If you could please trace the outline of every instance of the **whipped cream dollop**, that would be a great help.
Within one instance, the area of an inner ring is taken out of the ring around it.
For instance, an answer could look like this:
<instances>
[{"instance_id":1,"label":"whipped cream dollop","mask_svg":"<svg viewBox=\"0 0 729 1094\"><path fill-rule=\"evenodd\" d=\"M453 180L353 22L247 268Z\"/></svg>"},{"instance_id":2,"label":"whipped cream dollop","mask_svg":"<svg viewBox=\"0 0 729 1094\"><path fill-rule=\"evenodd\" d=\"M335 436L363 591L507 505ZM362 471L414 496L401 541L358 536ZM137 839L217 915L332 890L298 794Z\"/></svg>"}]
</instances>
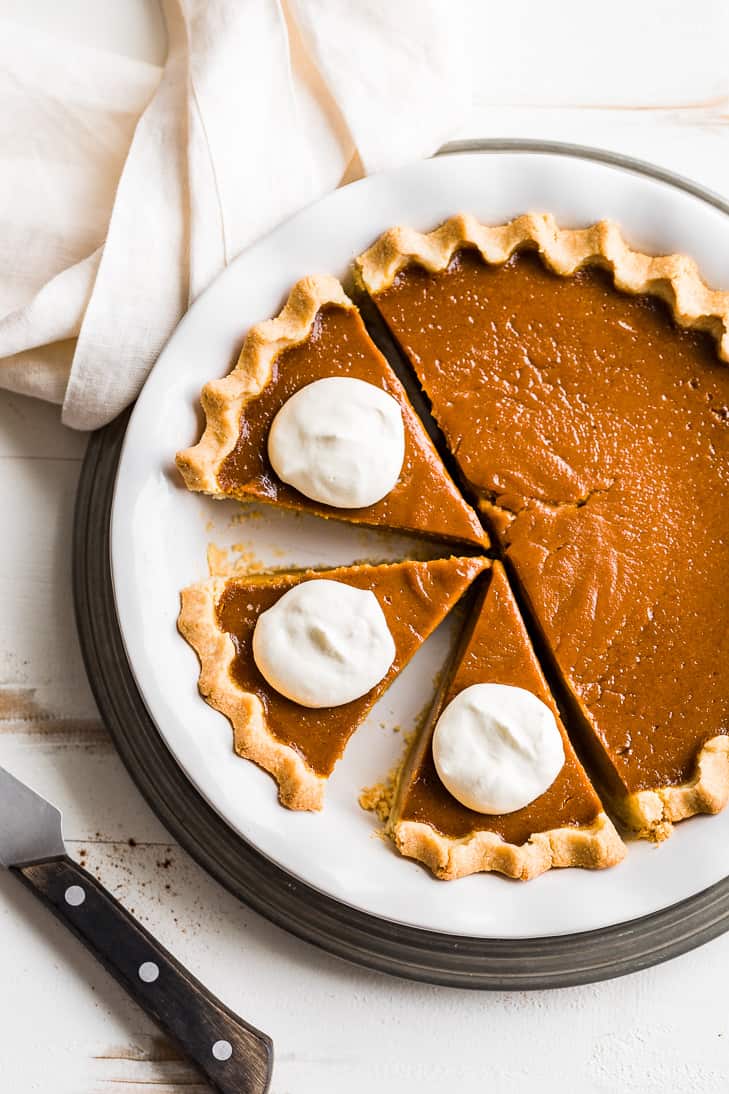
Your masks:
<instances>
[{"instance_id":1,"label":"whipped cream dollop","mask_svg":"<svg viewBox=\"0 0 729 1094\"><path fill-rule=\"evenodd\" d=\"M317 708L339 706L362 696L383 679L395 658L396 648L381 607L374 593L329 579L310 579L288 590L274 605L259 616L254 631L252 644L254 660L260 672L271 686L286 697L306 707Z\"/></svg>"},{"instance_id":2,"label":"whipped cream dollop","mask_svg":"<svg viewBox=\"0 0 729 1094\"><path fill-rule=\"evenodd\" d=\"M530 691L518 687L493 683L480 683L466 688L445 707L437 722L432 742L433 758L438 775L449 792L466 807L483 814L511 813L527 805L545 792L554 781L565 762L563 742L554 716L549 707Z\"/></svg>"},{"instance_id":3,"label":"whipped cream dollop","mask_svg":"<svg viewBox=\"0 0 729 1094\"><path fill-rule=\"evenodd\" d=\"M339 508L359 508L371 505L385 497L398 482L405 454L405 432L400 406L393 397L373 384L351 377L326 377L305 386L288 399L277 413L269 431L268 453L271 464L278 477L312 500Z\"/></svg>"}]
</instances>

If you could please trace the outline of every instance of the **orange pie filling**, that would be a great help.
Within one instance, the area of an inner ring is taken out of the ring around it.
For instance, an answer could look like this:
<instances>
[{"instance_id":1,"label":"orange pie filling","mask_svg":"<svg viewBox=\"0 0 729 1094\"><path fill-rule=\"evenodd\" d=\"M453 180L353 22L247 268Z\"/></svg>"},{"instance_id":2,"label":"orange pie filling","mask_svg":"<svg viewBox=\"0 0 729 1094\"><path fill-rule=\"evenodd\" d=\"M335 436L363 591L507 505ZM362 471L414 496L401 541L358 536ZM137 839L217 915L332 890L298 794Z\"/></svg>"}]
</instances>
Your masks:
<instances>
[{"instance_id":1,"label":"orange pie filling","mask_svg":"<svg viewBox=\"0 0 729 1094\"><path fill-rule=\"evenodd\" d=\"M485 513L569 693L576 720L607 790L629 826L659 838L673 820L697 811L714 811L725 804L727 786L709 789L697 770L697 758L725 772L729 715L729 581L729 371L710 336L678 327L667 305L655 297L618 292L609 273L591 264L569 276L556 275L533 251L519 251L500 265L490 265L474 248L462 248L442 270L431 271L416 262L406 263L390 284L373 294L377 308L417 375L465 481Z\"/></svg>"}]
</instances>

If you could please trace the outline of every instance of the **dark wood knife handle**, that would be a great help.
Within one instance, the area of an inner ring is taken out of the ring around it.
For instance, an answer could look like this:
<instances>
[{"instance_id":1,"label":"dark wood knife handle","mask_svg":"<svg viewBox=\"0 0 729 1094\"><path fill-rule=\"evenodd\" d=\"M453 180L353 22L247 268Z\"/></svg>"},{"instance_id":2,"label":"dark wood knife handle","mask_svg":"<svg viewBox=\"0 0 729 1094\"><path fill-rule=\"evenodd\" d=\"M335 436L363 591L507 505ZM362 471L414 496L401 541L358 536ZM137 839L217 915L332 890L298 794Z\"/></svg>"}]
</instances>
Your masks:
<instances>
[{"instance_id":1,"label":"dark wood knife handle","mask_svg":"<svg viewBox=\"0 0 729 1094\"><path fill-rule=\"evenodd\" d=\"M266 1035L244 1022L218 1000L139 924L91 875L69 859L65 857L19 868L13 871L76 935L129 994L183 1050L220 1094L265 1094L269 1087L273 1060L273 1044Z\"/></svg>"}]
</instances>

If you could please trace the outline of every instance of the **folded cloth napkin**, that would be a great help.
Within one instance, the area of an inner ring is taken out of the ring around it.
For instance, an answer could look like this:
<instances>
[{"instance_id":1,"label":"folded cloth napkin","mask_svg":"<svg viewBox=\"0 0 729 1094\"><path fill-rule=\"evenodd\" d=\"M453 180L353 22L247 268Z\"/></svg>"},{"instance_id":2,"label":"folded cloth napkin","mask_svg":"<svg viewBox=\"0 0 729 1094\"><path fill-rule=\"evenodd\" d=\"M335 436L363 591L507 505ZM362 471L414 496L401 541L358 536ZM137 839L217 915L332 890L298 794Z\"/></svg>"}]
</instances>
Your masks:
<instances>
[{"instance_id":1,"label":"folded cloth napkin","mask_svg":"<svg viewBox=\"0 0 729 1094\"><path fill-rule=\"evenodd\" d=\"M112 54L80 47L3 23L0 42L0 386L63 404L63 422L86 431L106 424L133 400L168 337L191 301L236 254L304 204L358 174L384 169L433 152L463 121L465 83L460 37L464 23L456 1L416 0L162 0L170 47L164 70Z\"/></svg>"}]
</instances>

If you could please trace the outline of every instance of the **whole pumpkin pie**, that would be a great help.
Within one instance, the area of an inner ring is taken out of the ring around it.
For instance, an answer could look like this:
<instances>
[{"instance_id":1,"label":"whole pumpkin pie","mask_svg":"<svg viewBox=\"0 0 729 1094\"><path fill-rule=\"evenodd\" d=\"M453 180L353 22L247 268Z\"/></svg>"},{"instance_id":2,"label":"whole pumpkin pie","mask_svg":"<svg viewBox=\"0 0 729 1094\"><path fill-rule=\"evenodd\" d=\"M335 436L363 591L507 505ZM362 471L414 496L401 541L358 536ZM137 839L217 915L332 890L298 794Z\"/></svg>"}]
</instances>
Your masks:
<instances>
[{"instance_id":1,"label":"whole pumpkin pie","mask_svg":"<svg viewBox=\"0 0 729 1094\"><path fill-rule=\"evenodd\" d=\"M359 313L335 278L321 276L304 278L293 287L285 307L277 317L255 326L246 337L236 366L227 377L206 384L201 399L207 423L199 444L178 453L176 463L189 489L245 501L256 500L362 524L482 547L489 541L478 518L453 483L395 373L370 338ZM278 412L297 392L316 381L335 376L373 383L398 403L404 425L404 459L397 483L380 501L354 509L334 507L312 500L278 477L270 463L267 446L270 428Z\"/></svg>"},{"instance_id":2,"label":"whole pumpkin pie","mask_svg":"<svg viewBox=\"0 0 729 1094\"><path fill-rule=\"evenodd\" d=\"M213 578L182 590L179 630L196 652L200 661L199 691L206 701L229 718L233 726L235 751L270 772L278 783L280 802L292 809L318 810L322 806L325 783L351 736L385 690L477 577L491 563L484 557L456 557L431 561L410 561L385 565L358 565L328 570ZM314 579L342 582L359 590L370 590L377 599L394 643L395 655L390 668L378 684L361 697L338 706L311 709L285 697L266 680L257 667L253 651L253 634L259 617L295 586Z\"/></svg>"},{"instance_id":3,"label":"whole pumpkin pie","mask_svg":"<svg viewBox=\"0 0 729 1094\"><path fill-rule=\"evenodd\" d=\"M625 848L574 752L533 649L501 563L495 562L492 570L480 579L483 585L463 633L458 650L422 733L417 738L400 776L387 829L402 854L421 860L441 879L452 879L481 871L496 871L526 881L553 867L578 866L596 868L611 866L624 858ZM550 708L556 720L565 753L565 763L551 786L532 803L509 814L490 815L470 810L449 793L438 776L432 752L433 731L443 708L467 688L483 683L494 683L528 689Z\"/></svg>"},{"instance_id":4,"label":"whole pumpkin pie","mask_svg":"<svg viewBox=\"0 0 729 1094\"><path fill-rule=\"evenodd\" d=\"M402 228L388 232L356 262L358 278L419 378L467 488L487 516L570 697L572 721L591 757L603 788L624 822L639 835L662 839L685 816L722 809L729 797L729 385L729 294L710 290L685 256L654 257L631 250L614 224L605 222L580 230L560 229L549 215L526 215L506 225L489 228L468 217L455 217L427 236Z\"/></svg>"}]
</instances>

